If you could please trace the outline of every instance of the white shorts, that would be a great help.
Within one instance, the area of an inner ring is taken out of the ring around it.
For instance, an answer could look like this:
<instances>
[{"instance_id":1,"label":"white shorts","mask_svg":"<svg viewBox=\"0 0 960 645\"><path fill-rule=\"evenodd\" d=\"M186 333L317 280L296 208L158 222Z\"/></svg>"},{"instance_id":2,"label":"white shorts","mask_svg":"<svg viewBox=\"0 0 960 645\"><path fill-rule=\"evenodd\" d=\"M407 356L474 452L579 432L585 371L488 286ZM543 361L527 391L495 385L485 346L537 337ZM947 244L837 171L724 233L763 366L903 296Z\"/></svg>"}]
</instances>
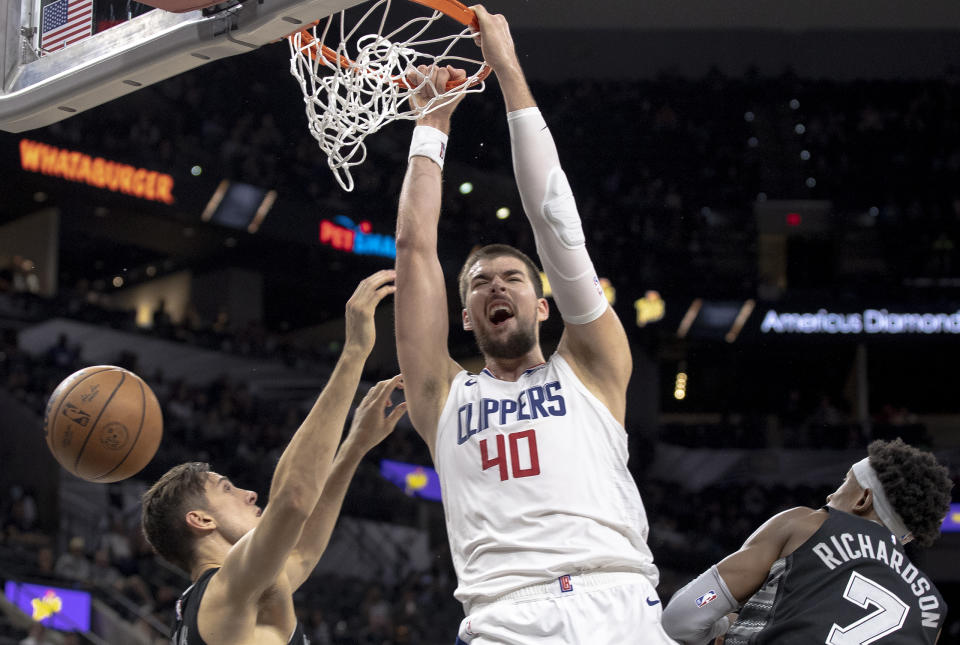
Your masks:
<instances>
[{"instance_id":1,"label":"white shorts","mask_svg":"<svg viewBox=\"0 0 960 645\"><path fill-rule=\"evenodd\" d=\"M460 625L457 642L472 645L631 645L676 645L661 628L662 603L646 577L633 573L588 573L581 575L564 576L555 582L527 587L505 595L493 602L471 606L470 612Z\"/></svg>"}]
</instances>

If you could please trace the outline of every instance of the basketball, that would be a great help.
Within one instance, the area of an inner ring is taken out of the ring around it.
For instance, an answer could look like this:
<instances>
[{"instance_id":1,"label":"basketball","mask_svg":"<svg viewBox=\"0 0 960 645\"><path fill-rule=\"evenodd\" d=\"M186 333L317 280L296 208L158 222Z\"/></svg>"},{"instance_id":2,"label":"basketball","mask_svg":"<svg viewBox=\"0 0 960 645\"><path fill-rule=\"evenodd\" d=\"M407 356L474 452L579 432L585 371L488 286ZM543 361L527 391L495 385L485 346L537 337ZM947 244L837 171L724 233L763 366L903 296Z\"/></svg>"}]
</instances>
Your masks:
<instances>
[{"instance_id":1,"label":"basketball","mask_svg":"<svg viewBox=\"0 0 960 645\"><path fill-rule=\"evenodd\" d=\"M93 366L79 370L62 381L53 392L46 406L43 428L48 447L61 466L78 477L96 483L114 482L128 478L140 471L153 458L162 437L162 415L159 404L152 390L134 373L116 366Z\"/></svg>"}]
</instances>

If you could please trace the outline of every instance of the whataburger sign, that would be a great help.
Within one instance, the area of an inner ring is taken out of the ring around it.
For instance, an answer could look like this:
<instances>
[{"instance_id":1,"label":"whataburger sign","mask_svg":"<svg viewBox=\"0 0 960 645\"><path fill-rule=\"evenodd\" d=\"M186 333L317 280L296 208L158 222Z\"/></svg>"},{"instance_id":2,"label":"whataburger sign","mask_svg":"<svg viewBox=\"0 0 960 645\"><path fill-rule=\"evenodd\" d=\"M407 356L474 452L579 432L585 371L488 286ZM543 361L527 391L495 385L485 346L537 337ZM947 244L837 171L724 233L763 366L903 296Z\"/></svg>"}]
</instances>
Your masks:
<instances>
[{"instance_id":1,"label":"whataburger sign","mask_svg":"<svg viewBox=\"0 0 960 645\"><path fill-rule=\"evenodd\" d=\"M886 309L867 309L858 313L836 313L823 309L805 313L790 313L780 312L770 309L764 316L760 329L763 334L850 334L885 335L918 334L926 335L943 334L960 334L960 310L952 313L907 313L891 312Z\"/></svg>"},{"instance_id":2,"label":"whataburger sign","mask_svg":"<svg viewBox=\"0 0 960 645\"><path fill-rule=\"evenodd\" d=\"M94 187L166 204L174 204L173 194L174 180L170 175L90 156L80 152L63 149L22 138L20 142L21 167L25 170L89 185Z\"/></svg>"}]
</instances>

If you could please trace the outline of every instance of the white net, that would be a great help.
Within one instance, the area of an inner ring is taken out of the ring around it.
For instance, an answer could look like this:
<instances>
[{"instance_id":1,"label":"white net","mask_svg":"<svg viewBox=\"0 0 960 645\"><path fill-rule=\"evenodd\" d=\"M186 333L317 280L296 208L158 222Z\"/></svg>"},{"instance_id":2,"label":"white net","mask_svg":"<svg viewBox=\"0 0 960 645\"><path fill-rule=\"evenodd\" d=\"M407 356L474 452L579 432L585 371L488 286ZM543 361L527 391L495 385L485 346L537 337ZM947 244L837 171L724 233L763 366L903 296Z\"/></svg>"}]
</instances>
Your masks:
<instances>
[{"instance_id":1,"label":"white net","mask_svg":"<svg viewBox=\"0 0 960 645\"><path fill-rule=\"evenodd\" d=\"M351 168L364 162L366 154L365 138L395 120L413 120L448 103L465 92L482 92L488 69L480 58L480 51L472 42L473 32L467 27L452 35L449 28L461 26L439 11L413 18L396 27L388 27L392 0L378 0L350 27L346 11L329 16L324 22L290 37L291 71L303 91L309 130L328 158L328 164L337 180L346 191L352 191L354 184ZM467 80L452 87L432 88L436 95L422 106L415 106L410 98L430 79L425 79L412 88L403 79L420 65L450 65L467 70ZM402 0L405 9L413 4Z\"/></svg>"}]
</instances>

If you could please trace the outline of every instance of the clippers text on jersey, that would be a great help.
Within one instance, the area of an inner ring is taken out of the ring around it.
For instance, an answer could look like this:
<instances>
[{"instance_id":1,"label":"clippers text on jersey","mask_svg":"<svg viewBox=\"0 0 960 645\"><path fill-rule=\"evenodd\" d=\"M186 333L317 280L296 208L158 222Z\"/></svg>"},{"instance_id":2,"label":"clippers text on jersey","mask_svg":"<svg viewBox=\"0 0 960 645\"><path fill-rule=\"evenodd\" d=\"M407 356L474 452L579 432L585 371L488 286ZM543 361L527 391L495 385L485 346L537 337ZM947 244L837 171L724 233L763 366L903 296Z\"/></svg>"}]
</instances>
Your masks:
<instances>
[{"instance_id":1,"label":"clippers text on jersey","mask_svg":"<svg viewBox=\"0 0 960 645\"><path fill-rule=\"evenodd\" d=\"M483 431L492 425L504 426L515 421L525 421L554 416L566 416L567 409L559 381L554 381L543 385L537 385L522 391L516 399L502 399L482 398L479 403L479 409L475 410L474 403L467 403L458 408L458 444L463 444L473 435Z\"/></svg>"}]
</instances>

